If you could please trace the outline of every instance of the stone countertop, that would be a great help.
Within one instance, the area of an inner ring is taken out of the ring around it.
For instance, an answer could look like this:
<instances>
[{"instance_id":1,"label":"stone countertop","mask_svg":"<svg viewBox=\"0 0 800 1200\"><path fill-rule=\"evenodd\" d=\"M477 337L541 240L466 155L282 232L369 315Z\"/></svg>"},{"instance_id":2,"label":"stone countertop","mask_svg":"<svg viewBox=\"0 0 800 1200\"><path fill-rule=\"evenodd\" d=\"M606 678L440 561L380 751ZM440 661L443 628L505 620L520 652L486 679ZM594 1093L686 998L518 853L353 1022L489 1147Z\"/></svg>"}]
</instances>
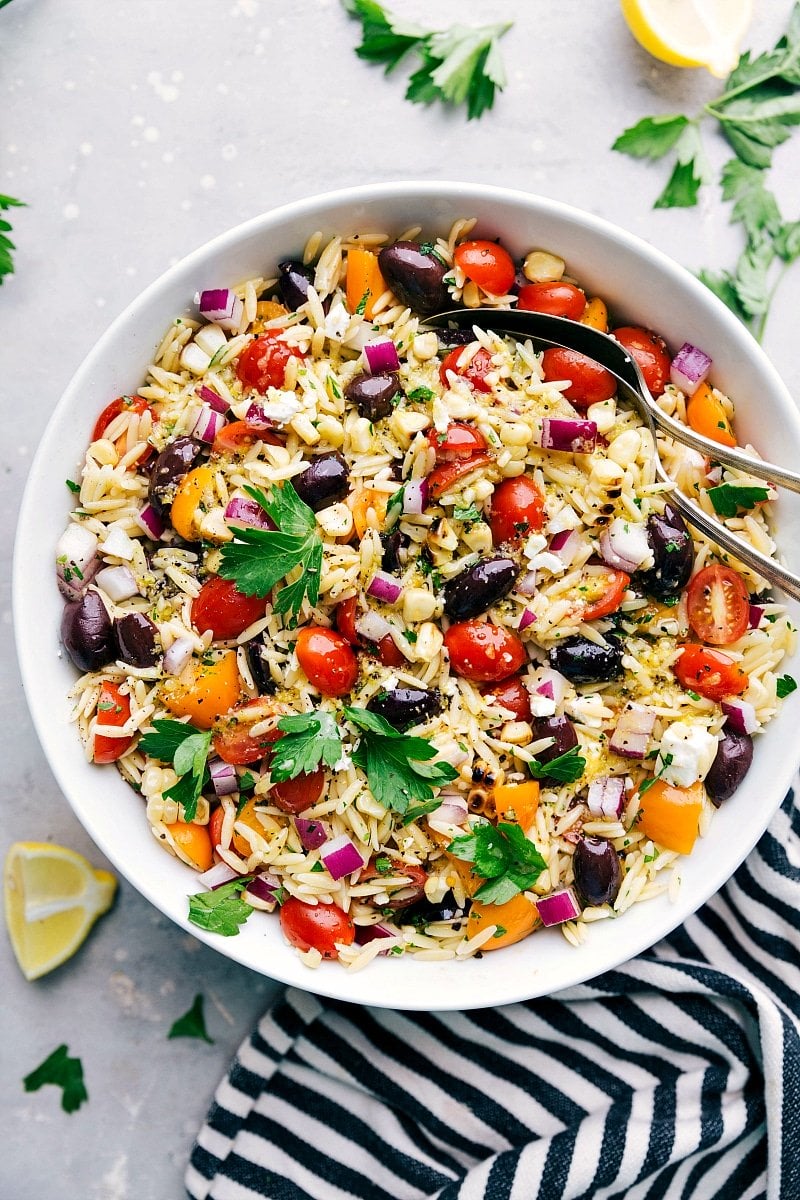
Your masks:
<instances>
[{"instance_id":1,"label":"stone countertop","mask_svg":"<svg viewBox=\"0 0 800 1200\"><path fill-rule=\"evenodd\" d=\"M15 0L0 11L0 188L30 205L13 212L17 273L0 289L1 529L0 599L2 852L15 840L51 840L80 850L99 866L102 860L57 790L25 710L14 653L10 607L10 564L17 507L36 441L71 374L109 322L141 289L185 253L232 225L281 203L331 188L392 178L461 179L503 184L564 200L615 221L692 268L732 266L741 238L713 187L694 210L652 211L667 172L609 152L620 131L647 113L694 110L720 86L703 72L674 70L653 62L631 39L614 2L499 0L492 12L516 24L501 44L510 82L492 112L478 122L405 102L402 69L390 78L354 57L358 31L335 0L300 0L280 6L267 0L143 0L133 8L116 0ZM22 980L5 937L0 942L5 1024L1 1193L5 1200L179 1200L190 1143L230 1058L279 987L188 938L121 880L119 900L72 961L34 985ZM82 1059L90 1100L75 1115L63 1114L54 1087L27 1096L20 1080L62 1041ZM800 387L794 318L800 303L800 267L782 283L765 336L765 347L791 389ZM434 15L422 0L394 0L403 16L439 25L487 19L481 0L440 0ZM771 181L787 215L795 217L800 148L792 144L777 152ZM213 1044L166 1038L169 1027L202 991ZM790 0L778 0L760 10L747 43L760 49L772 45L791 11ZM726 160L726 146L714 135L706 139L715 166Z\"/></svg>"}]
</instances>

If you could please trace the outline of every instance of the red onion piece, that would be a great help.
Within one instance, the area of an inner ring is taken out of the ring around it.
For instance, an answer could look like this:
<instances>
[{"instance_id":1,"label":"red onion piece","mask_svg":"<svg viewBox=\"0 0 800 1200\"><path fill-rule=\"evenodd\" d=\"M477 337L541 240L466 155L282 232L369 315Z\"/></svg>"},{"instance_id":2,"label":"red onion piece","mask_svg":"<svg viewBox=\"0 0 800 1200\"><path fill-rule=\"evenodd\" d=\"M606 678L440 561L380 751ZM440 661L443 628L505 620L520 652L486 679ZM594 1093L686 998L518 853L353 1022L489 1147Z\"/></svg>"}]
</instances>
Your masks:
<instances>
[{"instance_id":1,"label":"red onion piece","mask_svg":"<svg viewBox=\"0 0 800 1200\"><path fill-rule=\"evenodd\" d=\"M516 591L525 596L533 596L536 591L536 587L537 577L536 572L532 570L525 573L518 581L516 585Z\"/></svg>"},{"instance_id":2,"label":"red onion piece","mask_svg":"<svg viewBox=\"0 0 800 1200\"><path fill-rule=\"evenodd\" d=\"M241 320L243 309L242 301L229 289L212 289L201 292L198 299L198 307L201 314L208 320L217 323L223 328L230 330L237 328Z\"/></svg>"},{"instance_id":3,"label":"red onion piece","mask_svg":"<svg viewBox=\"0 0 800 1200\"><path fill-rule=\"evenodd\" d=\"M557 925L576 918L580 916L581 910L574 892L572 888L564 888L536 900L535 905L543 925L547 927Z\"/></svg>"},{"instance_id":4,"label":"red onion piece","mask_svg":"<svg viewBox=\"0 0 800 1200\"><path fill-rule=\"evenodd\" d=\"M706 379L712 364L712 359L702 350L687 342L681 348L676 355L671 364L670 373L671 382L688 396L693 396L700 383Z\"/></svg>"},{"instance_id":5,"label":"red onion piece","mask_svg":"<svg viewBox=\"0 0 800 1200\"><path fill-rule=\"evenodd\" d=\"M575 530L565 530L554 534L548 549L557 556L566 568L570 567L576 556L582 540Z\"/></svg>"},{"instance_id":6,"label":"red onion piece","mask_svg":"<svg viewBox=\"0 0 800 1200\"><path fill-rule=\"evenodd\" d=\"M212 389L206 385L201 385L197 390L198 397L207 404L215 411L222 414L227 413L230 407L229 402Z\"/></svg>"},{"instance_id":7,"label":"red onion piece","mask_svg":"<svg viewBox=\"0 0 800 1200\"><path fill-rule=\"evenodd\" d=\"M177 638L166 651L163 658L163 669L165 674L174 675L180 675L191 658L193 653L193 642L187 638Z\"/></svg>"},{"instance_id":8,"label":"red onion piece","mask_svg":"<svg viewBox=\"0 0 800 1200\"><path fill-rule=\"evenodd\" d=\"M590 453L595 449L597 440L597 425L593 421L577 419L542 418L541 443L542 448L574 453Z\"/></svg>"},{"instance_id":9,"label":"red onion piece","mask_svg":"<svg viewBox=\"0 0 800 1200\"><path fill-rule=\"evenodd\" d=\"M368 610L356 618L355 625L356 632L364 639L371 642L380 642L387 634L391 634L392 628L389 622L379 614Z\"/></svg>"},{"instance_id":10,"label":"red onion piece","mask_svg":"<svg viewBox=\"0 0 800 1200\"><path fill-rule=\"evenodd\" d=\"M438 824L451 825L462 825L468 816L468 807L466 798L456 791L442 791L440 795L441 805L429 816L429 823L436 829Z\"/></svg>"},{"instance_id":11,"label":"red onion piece","mask_svg":"<svg viewBox=\"0 0 800 1200\"><path fill-rule=\"evenodd\" d=\"M552 682L549 679L536 689L537 692L549 699L554 700L554 691Z\"/></svg>"},{"instance_id":12,"label":"red onion piece","mask_svg":"<svg viewBox=\"0 0 800 1200\"><path fill-rule=\"evenodd\" d=\"M138 513L136 518L139 524L149 536L156 541L160 540L164 532L165 524L161 517L152 506L148 504Z\"/></svg>"},{"instance_id":13,"label":"red onion piece","mask_svg":"<svg viewBox=\"0 0 800 1200\"><path fill-rule=\"evenodd\" d=\"M426 479L414 479L407 482L404 487L402 511L404 515L421 515L427 506L428 500L428 483Z\"/></svg>"},{"instance_id":14,"label":"red onion piece","mask_svg":"<svg viewBox=\"0 0 800 1200\"><path fill-rule=\"evenodd\" d=\"M609 743L609 748L623 757L641 759L646 756L656 718L655 713L641 705L632 702L627 704L620 717Z\"/></svg>"},{"instance_id":15,"label":"red onion piece","mask_svg":"<svg viewBox=\"0 0 800 1200\"><path fill-rule=\"evenodd\" d=\"M759 727L754 706L750 703L742 700L721 701L721 707L727 718L729 726L736 732L743 734L753 734Z\"/></svg>"},{"instance_id":16,"label":"red onion piece","mask_svg":"<svg viewBox=\"0 0 800 1200\"><path fill-rule=\"evenodd\" d=\"M749 628L756 629L759 627L765 611L762 606L751 604L749 611Z\"/></svg>"},{"instance_id":17,"label":"red onion piece","mask_svg":"<svg viewBox=\"0 0 800 1200\"><path fill-rule=\"evenodd\" d=\"M574 530L569 529L565 529L554 534L551 540L550 546L550 550L555 553L561 550L570 537L574 535Z\"/></svg>"},{"instance_id":18,"label":"red onion piece","mask_svg":"<svg viewBox=\"0 0 800 1200\"><path fill-rule=\"evenodd\" d=\"M391 372L399 370L400 364L398 354L393 342L387 339L369 344L364 347L364 353L370 373L377 374L386 371Z\"/></svg>"},{"instance_id":19,"label":"red onion piece","mask_svg":"<svg viewBox=\"0 0 800 1200\"><path fill-rule=\"evenodd\" d=\"M238 791L238 779L234 766L219 759L215 759L208 762L208 767L214 789L217 796L229 795Z\"/></svg>"},{"instance_id":20,"label":"red onion piece","mask_svg":"<svg viewBox=\"0 0 800 1200\"><path fill-rule=\"evenodd\" d=\"M397 933L378 923L365 926L355 926L355 942L359 945L365 945L377 939L383 939L397 936Z\"/></svg>"},{"instance_id":21,"label":"red onion piece","mask_svg":"<svg viewBox=\"0 0 800 1200\"><path fill-rule=\"evenodd\" d=\"M212 443L217 435L227 422L224 416L209 405L203 404L190 433L205 443Z\"/></svg>"},{"instance_id":22,"label":"red onion piece","mask_svg":"<svg viewBox=\"0 0 800 1200\"><path fill-rule=\"evenodd\" d=\"M563 702L568 684L567 679L558 672L550 668L541 668L538 673L538 684L535 690L539 693L554 701L558 706Z\"/></svg>"},{"instance_id":23,"label":"red onion piece","mask_svg":"<svg viewBox=\"0 0 800 1200\"><path fill-rule=\"evenodd\" d=\"M299 817L294 817L295 824L301 843L306 850L314 850L325 844L328 838L328 832L326 826L320 821Z\"/></svg>"},{"instance_id":24,"label":"red onion piece","mask_svg":"<svg viewBox=\"0 0 800 1200\"><path fill-rule=\"evenodd\" d=\"M537 620L535 613L531 609L527 608L523 610L518 627L519 632L523 631Z\"/></svg>"},{"instance_id":25,"label":"red onion piece","mask_svg":"<svg viewBox=\"0 0 800 1200\"><path fill-rule=\"evenodd\" d=\"M219 862L199 876L199 880L208 890L213 890L224 885L237 877L237 872L224 862Z\"/></svg>"},{"instance_id":26,"label":"red onion piece","mask_svg":"<svg viewBox=\"0 0 800 1200\"><path fill-rule=\"evenodd\" d=\"M110 566L102 569L95 575L95 582L113 601L118 603L139 594L139 588L131 571L127 566Z\"/></svg>"},{"instance_id":27,"label":"red onion piece","mask_svg":"<svg viewBox=\"0 0 800 1200\"><path fill-rule=\"evenodd\" d=\"M394 576L382 571L377 571L367 588L367 594L380 601L390 604L394 604L401 598L403 587Z\"/></svg>"},{"instance_id":28,"label":"red onion piece","mask_svg":"<svg viewBox=\"0 0 800 1200\"><path fill-rule=\"evenodd\" d=\"M58 542L56 548L56 562L57 584L62 595L69 600L78 600L100 566L97 557L98 538L84 526L71 522Z\"/></svg>"},{"instance_id":29,"label":"red onion piece","mask_svg":"<svg viewBox=\"0 0 800 1200\"><path fill-rule=\"evenodd\" d=\"M364 861L360 853L348 835L343 834L330 841L320 852L320 857L329 873L334 880L338 880L363 868Z\"/></svg>"},{"instance_id":30,"label":"red onion piece","mask_svg":"<svg viewBox=\"0 0 800 1200\"><path fill-rule=\"evenodd\" d=\"M625 518L615 518L603 533L600 539L600 553L605 563L613 568L630 573L638 569L653 553L648 541L645 524L634 523Z\"/></svg>"},{"instance_id":31,"label":"red onion piece","mask_svg":"<svg viewBox=\"0 0 800 1200\"><path fill-rule=\"evenodd\" d=\"M225 511L225 518L228 524L237 524L271 531L276 529L276 525L258 502L251 498L235 497L228 502Z\"/></svg>"},{"instance_id":32,"label":"red onion piece","mask_svg":"<svg viewBox=\"0 0 800 1200\"><path fill-rule=\"evenodd\" d=\"M619 777L603 777L593 781L589 788L587 800L587 807L593 815L610 819L618 819L623 809L625 800L625 789L624 780Z\"/></svg>"},{"instance_id":33,"label":"red onion piece","mask_svg":"<svg viewBox=\"0 0 800 1200\"><path fill-rule=\"evenodd\" d=\"M245 891L263 903L270 904L274 907L278 902L278 893L281 888L280 880L272 874L264 873L256 876L248 882Z\"/></svg>"},{"instance_id":34,"label":"red onion piece","mask_svg":"<svg viewBox=\"0 0 800 1200\"><path fill-rule=\"evenodd\" d=\"M268 431L275 429L275 422L265 415L262 405L255 400L249 405L244 418L246 424L255 430Z\"/></svg>"}]
</instances>

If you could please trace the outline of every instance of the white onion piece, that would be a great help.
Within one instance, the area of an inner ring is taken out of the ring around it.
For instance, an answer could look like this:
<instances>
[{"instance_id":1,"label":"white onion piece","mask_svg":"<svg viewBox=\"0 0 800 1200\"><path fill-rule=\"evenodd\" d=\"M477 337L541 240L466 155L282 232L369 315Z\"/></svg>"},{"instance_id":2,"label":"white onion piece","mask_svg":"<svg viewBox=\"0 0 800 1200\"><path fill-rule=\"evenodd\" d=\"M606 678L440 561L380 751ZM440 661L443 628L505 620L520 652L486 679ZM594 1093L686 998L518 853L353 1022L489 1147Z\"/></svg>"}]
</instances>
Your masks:
<instances>
[{"instance_id":1,"label":"white onion piece","mask_svg":"<svg viewBox=\"0 0 800 1200\"><path fill-rule=\"evenodd\" d=\"M56 546L56 560L57 578L59 590L66 599L73 600L80 597L94 572L90 571L96 563L98 540L95 534L80 524L71 523L62 535Z\"/></svg>"},{"instance_id":2,"label":"white onion piece","mask_svg":"<svg viewBox=\"0 0 800 1200\"><path fill-rule=\"evenodd\" d=\"M135 543L121 527L110 526L102 548L103 556L110 556L123 559L127 561L131 561L135 552Z\"/></svg>"},{"instance_id":3,"label":"white onion piece","mask_svg":"<svg viewBox=\"0 0 800 1200\"><path fill-rule=\"evenodd\" d=\"M632 702L627 704L620 717L608 747L614 752L624 757L640 759L644 758L648 749L657 714L641 705Z\"/></svg>"},{"instance_id":4,"label":"white onion piece","mask_svg":"<svg viewBox=\"0 0 800 1200\"><path fill-rule=\"evenodd\" d=\"M670 373L671 382L688 396L693 396L700 384L706 379L712 364L712 359L702 350L687 342L680 349L671 364Z\"/></svg>"},{"instance_id":5,"label":"white onion piece","mask_svg":"<svg viewBox=\"0 0 800 1200\"><path fill-rule=\"evenodd\" d=\"M198 877L200 882L209 890L213 890L238 877L237 873L226 862L221 862L216 864Z\"/></svg>"},{"instance_id":6,"label":"white onion piece","mask_svg":"<svg viewBox=\"0 0 800 1200\"><path fill-rule=\"evenodd\" d=\"M625 518L618 517L613 520L600 539L600 552L603 559L609 566L629 573L636 570L652 556L652 550L648 542L645 525L641 523L634 523Z\"/></svg>"},{"instance_id":7,"label":"white onion piece","mask_svg":"<svg viewBox=\"0 0 800 1200\"><path fill-rule=\"evenodd\" d=\"M139 589L131 570L126 566L106 567L99 571L95 577L96 584L115 602L121 602L139 594Z\"/></svg>"},{"instance_id":8,"label":"white onion piece","mask_svg":"<svg viewBox=\"0 0 800 1200\"><path fill-rule=\"evenodd\" d=\"M357 618L355 622L355 628L357 633L366 640L372 642L379 642L388 634L392 634L392 627L388 621L379 614L368 610Z\"/></svg>"},{"instance_id":9,"label":"white onion piece","mask_svg":"<svg viewBox=\"0 0 800 1200\"><path fill-rule=\"evenodd\" d=\"M624 779L617 777L604 777L594 780L590 785L587 798L587 807L592 815L613 819L618 818L624 806L625 794Z\"/></svg>"},{"instance_id":10,"label":"white onion piece","mask_svg":"<svg viewBox=\"0 0 800 1200\"><path fill-rule=\"evenodd\" d=\"M721 707L727 718L728 723L735 732L745 734L752 734L760 727L754 706L749 701L737 700L721 701Z\"/></svg>"},{"instance_id":11,"label":"white onion piece","mask_svg":"<svg viewBox=\"0 0 800 1200\"><path fill-rule=\"evenodd\" d=\"M167 674L176 676L180 675L191 658L193 653L193 642L187 638L177 638L166 651L163 658L163 670Z\"/></svg>"}]
</instances>

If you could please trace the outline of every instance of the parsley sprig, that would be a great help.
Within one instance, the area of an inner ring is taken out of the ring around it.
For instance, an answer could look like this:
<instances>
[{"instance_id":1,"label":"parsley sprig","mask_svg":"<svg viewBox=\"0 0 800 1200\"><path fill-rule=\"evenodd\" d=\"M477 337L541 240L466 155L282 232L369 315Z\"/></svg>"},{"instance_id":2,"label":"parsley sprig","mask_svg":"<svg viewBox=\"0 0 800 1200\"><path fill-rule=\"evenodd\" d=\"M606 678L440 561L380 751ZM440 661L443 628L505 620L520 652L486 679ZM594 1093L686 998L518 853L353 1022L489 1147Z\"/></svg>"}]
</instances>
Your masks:
<instances>
[{"instance_id":1,"label":"parsley sprig","mask_svg":"<svg viewBox=\"0 0 800 1200\"><path fill-rule=\"evenodd\" d=\"M325 709L318 709L311 712L283 717L278 721L278 728L285 735L275 743L270 760L270 774L273 781L280 782L291 780L301 774L310 774L322 764L333 769L342 757L342 745L341 734L333 714Z\"/></svg>"},{"instance_id":2,"label":"parsley sprig","mask_svg":"<svg viewBox=\"0 0 800 1200\"><path fill-rule=\"evenodd\" d=\"M716 513L724 518L736 517L740 510L750 510L757 504L769 500L769 489L764 486L738 485L729 483L725 483L708 489L707 494Z\"/></svg>"},{"instance_id":3,"label":"parsley sprig","mask_svg":"<svg viewBox=\"0 0 800 1200\"><path fill-rule=\"evenodd\" d=\"M195 997L190 1009L176 1020L171 1027L167 1035L168 1040L183 1037L194 1038L205 1041L209 1044L214 1044L214 1039L210 1037L206 1029L203 1006L204 1002L203 995L198 993Z\"/></svg>"},{"instance_id":4,"label":"parsley sprig","mask_svg":"<svg viewBox=\"0 0 800 1200\"><path fill-rule=\"evenodd\" d=\"M581 755L580 747L576 746L546 763L541 763L535 758L528 764L531 775L536 779L550 779L563 783L569 783L574 782L581 778L586 768L586 759Z\"/></svg>"},{"instance_id":5,"label":"parsley sprig","mask_svg":"<svg viewBox=\"0 0 800 1200\"><path fill-rule=\"evenodd\" d=\"M358 745L352 756L353 762L365 772L371 792L378 803L402 815L406 814L412 801L430 801L434 799L434 789L454 780L458 773L451 764L443 760L435 761L437 751L427 739L399 733L380 715L355 707L345 707L344 716L362 732Z\"/></svg>"},{"instance_id":6,"label":"parsley sprig","mask_svg":"<svg viewBox=\"0 0 800 1200\"><path fill-rule=\"evenodd\" d=\"M13 274L14 270L13 256L12 252L16 249L15 245L8 236L12 229L10 222L4 218L0 218L0 287L7 275ZM25 207L24 202L10 196L0 194L0 213L6 212L13 207ZM11 1L9 0L2 0L0 7Z\"/></svg>"},{"instance_id":7,"label":"parsley sprig","mask_svg":"<svg viewBox=\"0 0 800 1200\"><path fill-rule=\"evenodd\" d=\"M790 674L786 674L777 678L776 686L776 693L778 698L782 699L794 692L798 686L796 681Z\"/></svg>"},{"instance_id":8,"label":"parsley sprig","mask_svg":"<svg viewBox=\"0 0 800 1200\"><path fill-rule=\"evenodd\" d=\"M62 1089L61 1108L68 1113L76 1111L89 1097L84 1081L82 1063L79 1058L70 1057L67 1045L62 1043L43 1062L22 1080L26 1092L36 1091L49 1083Z\"/></svg>"},{"instance_id":9,"label":"parsley sprig","mask_svg":"<svg viewBox=\"0 0 800 1200\"><path fill-rule=\"evenodd\" d=\"M318 601L323 554L323 549L313 510L301 500L291 482L287 481L279 488L274 486L269 497L258 488L248 487L244 490L261 506L277 527L274 531L239 526L235 531L234 540L223 546L219 574L233 581L244 595L264 597L282 580L298 567L302 568L300 576L293 582L282 587L275 596L273 606L275 613L289 615L290 620L295 620L305 600L313 607Z\"/></svg>"},{"instance_id":10,"label":"parsley sprig","mask_svg":"<svg viewBox=\"0 0 800 1200\"><path fill-rule=\"evenodd\" d=\"M534 885L548 864L536 847L516 824L499 822L496 827L488 823L475 825L471 834L455 838L446 849L456 857L474 864L476 873L486 880L475 893L475 898L483 903L502 904Z\"/></svg>"},{"instance_id":11,"label":"parsley sprig","mask_svg":"<svg viewBox=\"0 0 800 1200\"><path fill-rule=\"evenodd\" d=\"M140 747L146 754L163 762L170 762L179 778L175 785L164 792L164 796L174 800L183 806L185 820L190 823L196 815L198 800L210 780L207 762L211 747L212 731L202 732L185 723L168 719L158 719L153 722L155 732L145 733L140 742Z\"/></svg>"},{"instance_id":12,"label":"parsley sprig","mask_svg":"<svg viewBox=\"0 0 800 1200\"><path fill-rule=\"evenodd\" d=\"M478 118L493 105L496 91L504 89L506 78L498 43L500 38L511 28L511 22L474 27L456 24L442 31L431 31L396 16L372 0L343 0L344 8L362 24L362 41L356 50L358 56L369 62L385 64L386 74L390 73L410 51L419 56L420 64L410 77L405 97L410 101L427 105L437 101L452 106L466 104L468 119Z\"/></svg>"},{"instance_id":13,"label":"parsley sprig","mask_svg":"<svg viewBox=\"0 0 800 1200\"><path fill-rule=\"evenodd\" d=\"M243 876L219 887L212 891L201 892L189 896L189 909L188 918L191 923L205 930L218 933L223 936L235 936L253 911L252 907L241 899L241 894L252 876Z\"/></svg>"}]
</instances>

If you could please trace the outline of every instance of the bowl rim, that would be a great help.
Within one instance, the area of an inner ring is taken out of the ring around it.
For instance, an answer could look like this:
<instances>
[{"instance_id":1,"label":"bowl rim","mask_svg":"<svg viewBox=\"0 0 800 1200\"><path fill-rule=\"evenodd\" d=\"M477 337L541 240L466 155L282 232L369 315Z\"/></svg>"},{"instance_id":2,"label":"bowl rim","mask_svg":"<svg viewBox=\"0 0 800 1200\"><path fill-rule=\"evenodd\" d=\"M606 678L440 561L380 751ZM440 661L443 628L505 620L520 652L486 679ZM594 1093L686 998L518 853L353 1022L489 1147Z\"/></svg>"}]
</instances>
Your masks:
<instances>
[{"instance_id":1,"label":"bowl rim","mask_svg":"<svg viewBox=\"0 0 800 1200\"><path fill-rule=\"evenodd\" d=\"M588 234L624 247L660 270L669 280L698 297L711 314L723 337L729 337L755 359L800 446L800 419L791 396L764 351L728 308L688 271L656 247L609 221L572 205L521 190L464 181L396 180L332 190L272 208L216 235L193 250L151 282L117 316L90 349L68 383L47 422L29 472L19 512L12 567L12 605L16 650L23 687L39 742L58 785L91 838L122 875L161 912L194 937L236 961L272 978L335 999L412 1010L462 1010L525 1000L586 982L638 955L679 926L727 882L756 843L780 804L796 770L800 743L770 772L775 793L752 828L752 837L740 845L734 863L727 863L724 872L709 873L702 885L670 906L653 937L645 927L639 937L619 939L620 950L605 954L599 970L579 950L574 957L575 967L553 988L535 978L510 986L503 970L476 972L477 961L458 964L459 975L468 987L468 973L481 982L476 996L465 998L461 990L447 987L433 1004L428 996L404 991L402 1006L394 1003L383 974L381 987L359 985L371 972L353 974L341 968L311 972L288 947L285 960L267 970L238 947L239 938L221 938L193 926L169 902L150 878L141 879L120 848L88 825L82 814L78 786L50 744L46 699L37 676L37 659L25 651L33 645L27 619L25 564L34 558L31 548L39 519L36 502L38 485L61 424L83 382L123 328L141 313L181 275L195 271L210 257L221 255L263 229L265 236L285 222L307 220L336 205L403 201L412 211L414 204L447 196L465 203L515 205L583 228ZM454 968L450 962L417 964L430 972L431 984L449 982L447 972L432 971L434 967Z\"/></svg>"}]
</instances>

